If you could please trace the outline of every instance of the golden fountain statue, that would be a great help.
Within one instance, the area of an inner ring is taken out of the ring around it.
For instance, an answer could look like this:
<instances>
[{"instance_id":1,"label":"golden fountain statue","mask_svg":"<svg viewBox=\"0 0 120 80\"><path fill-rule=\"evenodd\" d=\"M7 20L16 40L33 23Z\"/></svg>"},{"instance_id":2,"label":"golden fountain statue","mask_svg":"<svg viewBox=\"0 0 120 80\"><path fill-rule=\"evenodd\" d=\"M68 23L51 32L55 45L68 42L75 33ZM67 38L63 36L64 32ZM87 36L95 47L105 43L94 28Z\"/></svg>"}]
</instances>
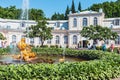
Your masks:
<instances>
[{"instance_id":1,"label":"golden fountain statue","mask_svg":"<svg viewBox=\"0 0 120 80\"><path fill-rule=\"evenodd\" d=\"M29 61L35 59L36 56L34 52L31 51L31 46L25 43L25 38L22 38L20 42L18 42L17 46L19 49L21 54L18 55L14 55L13 58L16 59L21 59L25 61Z\"/></svg>"}]
</instances>

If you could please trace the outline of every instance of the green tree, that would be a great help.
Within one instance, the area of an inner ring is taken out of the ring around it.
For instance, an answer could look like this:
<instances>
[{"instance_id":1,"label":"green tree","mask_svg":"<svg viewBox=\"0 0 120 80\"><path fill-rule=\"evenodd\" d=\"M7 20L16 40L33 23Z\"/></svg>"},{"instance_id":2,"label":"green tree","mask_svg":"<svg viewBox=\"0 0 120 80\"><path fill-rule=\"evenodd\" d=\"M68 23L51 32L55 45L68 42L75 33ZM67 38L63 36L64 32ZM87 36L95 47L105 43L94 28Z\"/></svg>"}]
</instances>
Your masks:
<instances>
[{"instance_id":1,"label":"green tree","mask_svg":"<svg viewBox=\"0 0 120 80\"><path fill-rule=\"evenodd\" d=\"M58 14L54 13L51 18L51 20L57 20L57 15Z\"/></svg>"},{"instance_id":2,"label":"green tree","mask_svg":"<svg viewBox=\"0 0 120 80\"><path fill-rule=\"evenodd\" d=\"M72 13L75 13L76 12L74 2L74 0L72 0L72 4L71 9Z\"/></svg>"},{"instance_id":3,"label":"green tree","mask_svg":"<svg viewBox=\"0 0 120 80\"><path fill-rule=\"evenodd\" d=\"M1 14L0 12L0 18L11 19L21 19L20 16L21 18L22 9L17 9L16 6L12 6L4 8L0 6L0 10ZM29 19L32 20L38 20L43 18L44 14L44 12L40 9L33 9L33 8L29 10Z\"/></svg>"},{"instance_id":4,"label":"green tree","mask_svg":"<svg viewBox=\"0 0 120 80\"><path fill-rule=\"evenodd\" d=\"M51 20L64 20L65 18L64 14L56 13L54 13L51 18Z\"/></svg>"},{"instance_id":5,"label":"green tree","mask_svg":"<svg viewBox=\"0 0 120 80\"><path fill-rule=\"evenodd\" d=\"M92 26L92 25L89 27L84 27L80 33L81 35L82 36L89 39L90 41L91 39L95 41L96 40L104 40L104 41L108 39L113 40L115 40L118 36L119 35L115 32L111 31L112 30L106 27L98 26L99 25L95 26Z\"/></svg>"},{"instance_id":6,"label":"green tree","mask_svg":"<svg viewBox=\"0 0 120 80\"><path fill-rule=\"evenodd\" d=\"M39 9L35 9L33 8L29 10L29 19L32 20L38 20L43 19L44 15L44 12L41 10Z\"/></svg>"},{"instance_id":7,"label":"green tree","mask_svg":"<svg viewBox=\"0 0 120 80\"><path fill-rule=\"evenodd\" d=\"M120 0L117 0L116 3L120 3Z\"/></svg>"},{"instance_id":8,"label":"green tree","mask_svg":"<svg viewBox=\"0 0 120 80\"><path fill-rule=\"evenodd\" d=\"M79 1L78 7L78 11L81 11L81 3Z\"/></svg>"},{"instance_id":9,"label":"green tree","mask_svg":"<svg viewBox=\"0 0 120 80\"><path fill-rule=\"evenodd\" d=\"M29 32L25 34L29 36L28 37L32 38L35 37L39 37L41 40L41 44L42 42L41 46L43 46L45 40L51 39L52 38L51 29L51 28L46 26L47 23L46 20L40 20L42 21L37 21L37 25L33 25L35 26L31 25L33 26L29 27L29 31L25 31L27 32Z\"/></svg>"},{"instance_id":10,"label":"green tree","mask_svg":"<svg viewBox=\"0 0 120 80\"><path fill-rule=\"evenodd\" d=\"M117 2L111 2L113 1L109 2L108 1L106 2L97 4L93 4L90 8L90 10L97 11L99 11L100 8L102 8L104 13L105 13L105 17L109 18L114 17L120 17L120 0L115 1Z\"/></svg>"},{"instance_id":11,"label":"green tree","mask_svg":"<svg viewBox=\"0 0 120 80\"><path fill-rule=\"evenodd\" d=\"M70 11L69 8L68 4L65 12L65 20L68 20L68 15Z\"/></svg>"}]
</instances>

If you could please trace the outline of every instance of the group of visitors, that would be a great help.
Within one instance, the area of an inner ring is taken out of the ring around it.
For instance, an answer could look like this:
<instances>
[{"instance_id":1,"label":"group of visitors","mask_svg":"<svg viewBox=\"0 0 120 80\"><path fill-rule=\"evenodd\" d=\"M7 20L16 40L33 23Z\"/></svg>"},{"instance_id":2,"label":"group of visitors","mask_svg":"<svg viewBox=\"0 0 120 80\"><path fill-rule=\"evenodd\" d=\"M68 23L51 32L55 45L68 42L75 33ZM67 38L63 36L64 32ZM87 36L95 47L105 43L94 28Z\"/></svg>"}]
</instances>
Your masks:
<instances>
[{"instance_id":1,"label":"group of visitors","mask_svg":"<svg viewBox=\"0 0 120 80\"><path fill-rule=\"evenodd\" d=\"M7 46L7 41L2 42L4 41L0 41L0 48L6 48Z\"/></svg>"},{"instance_id":2,"label":"group of visitors","mask_svg":"<svg viewBox=\"0 0 120 80\"><path fill-rule=\"evenodd\" d=\"M90 42L87 46L88 49L96 50L96 44L94 42L92 46L91 47ZM107 50L106 44L104 42L102 45L102 50L105 51ZM114 48L114 45L112 44L111 43L110 47L109 47L111 52L113 52ZM120 50L120 49L119 48L119 50Z\"/></svg>"},{"instance_id":3,"label":"group of visitors","mask_svg":"<svg viewBox=\"0 0 120 80\"><path fill-rule=\"evenodd\" d=\"M90 44L90 42L87 47L89 49L95 50L96 49L96 45L94 43L91 47ZM103 43L101 47L102 51L107 51L107 47L105 43ZM115 46L114 48L114 44L111 44L110 47L108 47L110 51L110 52L114 52ZM117 53L120 54L120 47L117 48ZM116 51L116 50L115 49L115 51Z\"/></svg>"}]
</instances>

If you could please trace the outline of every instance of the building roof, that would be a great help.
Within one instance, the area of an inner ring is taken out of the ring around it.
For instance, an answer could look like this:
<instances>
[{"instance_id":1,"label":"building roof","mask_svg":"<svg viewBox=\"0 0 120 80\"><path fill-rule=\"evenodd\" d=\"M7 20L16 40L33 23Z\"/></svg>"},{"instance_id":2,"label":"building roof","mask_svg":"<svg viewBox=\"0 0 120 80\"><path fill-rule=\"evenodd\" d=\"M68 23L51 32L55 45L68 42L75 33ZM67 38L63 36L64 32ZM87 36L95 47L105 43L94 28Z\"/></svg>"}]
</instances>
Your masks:
<instances>
[{"instance_id":1,"label":"building roof","mask_svg":"<svg viewBox=\"0 0 120 80\"><path fill-rule=\"evenodd\" d=\"M98 13L98 12L90 10L91 11L85 11L79 13L81 14L85 14L94 13Z\"/></svg>"},{"instance_id":2,"label":"building roof","mask_svg":"<svg viewBox=\"0 0 120 80\"><path fill-rule=\"evenodd\" d=\"M79 16L82 15L80 16L87 15L96 14L100 14L104 12L98 12L90 10L91 11L86 10L88 11L84 11L76 13L71 13L67 16Z\"/></svg>"}]
</instances>

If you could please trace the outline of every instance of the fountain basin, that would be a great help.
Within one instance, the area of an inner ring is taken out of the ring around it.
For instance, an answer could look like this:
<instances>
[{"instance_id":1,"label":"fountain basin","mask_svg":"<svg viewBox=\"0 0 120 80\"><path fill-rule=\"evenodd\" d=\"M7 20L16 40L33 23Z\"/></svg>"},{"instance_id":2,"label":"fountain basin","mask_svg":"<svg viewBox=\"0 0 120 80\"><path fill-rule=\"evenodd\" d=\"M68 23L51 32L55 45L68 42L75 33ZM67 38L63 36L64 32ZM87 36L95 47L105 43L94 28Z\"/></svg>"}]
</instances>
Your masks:
<instances>
[{"instance_id":1,"label":"fountain basin","mask_svg":"<svg viewBox=\"0 0 120 80\"><path fill-rule=\"evenodd\" d=\"M43 63L48 63L52 64L59 63L59 60L64 56L58 55L37 55L37 57L29 61L20 60L18 59L14 59L12 56L14 55L1 55L0 58L0 65L11 64L27 64L31 63L29 64ZM65 61L70 62L77 62L86 61L86 60L78 58L65 56L65 60L63 61L67 62Z\"/></svg>"}]
</instances>

